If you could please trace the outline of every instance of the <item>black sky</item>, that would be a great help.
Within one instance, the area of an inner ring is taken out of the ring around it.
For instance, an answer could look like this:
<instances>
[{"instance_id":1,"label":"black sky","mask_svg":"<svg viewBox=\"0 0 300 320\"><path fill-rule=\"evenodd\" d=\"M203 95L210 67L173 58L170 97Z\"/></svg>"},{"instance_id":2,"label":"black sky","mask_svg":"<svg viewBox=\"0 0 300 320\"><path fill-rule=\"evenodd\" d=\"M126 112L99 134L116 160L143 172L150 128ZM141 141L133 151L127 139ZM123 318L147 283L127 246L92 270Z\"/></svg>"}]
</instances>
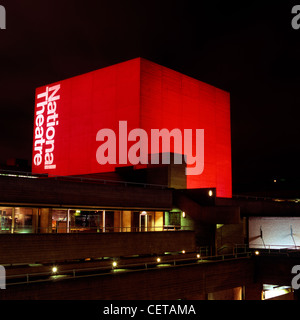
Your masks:
<instances>
[{"instance_id":1,"label":"black sky","mask_svg":"<svg viewBox=\"0 0 300 320\"><path fill-rule=\"evenodd\" d=\"M0 0L0 5L5 6L7 14L7 30L0 30L0 163L9 158L24 158L30 161L33 129L34 94L37 87L140 56L198 79L230 92L231 102L233 184L257 182L262 184L273 179L300 180L299 124L300 88L300 30L293 30L291 24L291 9L298 1L210 1L154 0L150 1L114 0L82 1Z\"/></svg>"}]
</instances>

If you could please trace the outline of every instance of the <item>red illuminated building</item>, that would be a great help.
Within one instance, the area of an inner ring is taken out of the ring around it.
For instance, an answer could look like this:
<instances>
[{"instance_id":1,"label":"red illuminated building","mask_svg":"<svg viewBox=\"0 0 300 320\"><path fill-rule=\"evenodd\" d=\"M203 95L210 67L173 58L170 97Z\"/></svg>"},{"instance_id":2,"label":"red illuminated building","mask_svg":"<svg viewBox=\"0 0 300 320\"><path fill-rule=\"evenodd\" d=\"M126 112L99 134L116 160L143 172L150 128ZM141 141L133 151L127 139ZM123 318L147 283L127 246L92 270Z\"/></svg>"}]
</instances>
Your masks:
<instances>
[{"instance_id":1,"label":"red illuminated building","mask_svg":"<svg viewBox=\"0 0 300 320\"><path fill-rule=\"evenodd\" d=\"M36 92L35 120L32 173L45 173L58 176L83 175L112 172L118 167L132 166L127 158L120 156L121 147L126 154L135 142L126 142L127 135L118 135L120 121L127 122L127 132L139 128L144 130L148 136L147 155L151 154L150 144L151 130L156 129L178 130L182 133L189 128L192 133L189 140L182 139L182 154L186 153L187 158L196 157L196 151L200 144L196 144L196 129L204 130L204 145L198 161L188 161L187 168L199 167L198 174L186 174L186 188L216 188L217 196L228 197L232 196L231 175L230 99L229 93L177 72L144 59L138 58L38 88ZM97 150L101 144L96 138L100 129L111 129L117 134L115 163L99 164L96 157ZM175 143L171 143L169 152L178 154ZM143 163L134 165L134 169L138 169L148 167ZM193 143L189 149L185 145L187 141ZM165 153L161 144L158 153Z\"/></svg>"},{"instance_id":2,"label":"red illuminated building","mask_svg":"<svg viewBox=\"0 0 300 320\"><path fill-rule=\"evenodd\" d=\"M128 61L41 87L36 90L34 120L32 172L15 172L8 168L14 167L20 171L25 165L19 161L8 161L6 167L0 171L0 265L6 265L7 290L0 290L0 299L197 299L201 300L220 299L270 299L278 295L278 288L289 299L294 298L294 292L290 285L292 267L299 259L299 232L300 224L298 202L272 198L251 198L232 195L230 105L229 93L182 74L141 58ZM280 256L264 258L264 253L272 254L279 250ZM280 250L288 250L288 256L282 256Z\"/></svg>"}]
</instances>

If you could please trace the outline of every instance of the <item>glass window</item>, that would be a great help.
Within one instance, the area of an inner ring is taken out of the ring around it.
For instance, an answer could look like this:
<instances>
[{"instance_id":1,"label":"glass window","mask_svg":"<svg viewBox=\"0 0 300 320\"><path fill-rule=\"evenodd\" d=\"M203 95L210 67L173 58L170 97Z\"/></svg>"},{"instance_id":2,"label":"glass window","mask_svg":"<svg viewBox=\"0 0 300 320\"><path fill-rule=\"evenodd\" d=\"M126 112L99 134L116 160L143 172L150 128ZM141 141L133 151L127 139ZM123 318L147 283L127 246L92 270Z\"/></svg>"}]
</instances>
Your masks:
<instances>
[{"instance_id":1,"label":"glass window","mask_svg":"<svg viewBox=\"0 0 300 320\"><path fill-rule=\"evenodd\" d=\"M173 211L169 212L169 218L168 225L164 227L166 228L169 229L180 229L181 227L181 213L179 212L171 212Z\"/></svg>"},{"instance_id":2,"label":"glass window","mask_svg":"<svg viewBox=\"0 0 300 320\"><path fill-rule=\"evenodd\" d=\"M101 210L92 211L84 210L70 210L70 226L71 232L102 232L104 231L103 224L103 211Z\"/></svg>"},{"instance_id":3,"label":"glass window","mask_svg":"<svg viewBox=\"0 0 300 320\"><path fill-rule=\"evenodd\" d=\"M67 229L67 224L68 210L62 209L53 209L52 214L52 230L53 232L62 233L66 233L68 228Z\"/></svg>"},{"instance_id":4,"label":"glass window","mask_svg":"<svg viewBox=\"0 0 300 320\"><path fill-rule=\"evenodd\" d=\"M10 233L12 228L12 214L13 208L10 208L0 207L0 215L1 223L0 232L3 233Z\"/></svg>"},{"instance_id":5,"label":"glass window","mask_svg":"<svg viewBox=\"0 0 300 320\"><path fill-rule=\"evenodd\" d=\"M15 208L15 222L14 233L32 233L33 231L33 209L31 208Z\"/></svg>"}]
</instances>

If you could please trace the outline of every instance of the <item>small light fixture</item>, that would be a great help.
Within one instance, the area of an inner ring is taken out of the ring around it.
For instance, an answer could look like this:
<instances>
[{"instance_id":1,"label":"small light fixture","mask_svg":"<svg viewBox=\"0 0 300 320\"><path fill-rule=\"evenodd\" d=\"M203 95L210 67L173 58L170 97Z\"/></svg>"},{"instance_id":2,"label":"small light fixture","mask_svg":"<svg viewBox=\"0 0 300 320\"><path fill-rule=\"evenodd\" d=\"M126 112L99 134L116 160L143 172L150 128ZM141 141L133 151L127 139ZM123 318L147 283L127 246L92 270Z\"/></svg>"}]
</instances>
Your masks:
<instances>
[{"instance_id":1,"label":"small light fixture","mask_svg":"<svg viewBox=\"0 0 300 320\"><path fill-rule=\"evenodd\" d=\"M255 253L255 255L259 255L261 253L257 250L253 253Z\"/></svg>"},{"instance_id":2,"label":"small light fixture","mask_svg":"<svg viewBox=\"0 0 300 320\"><path fill-rule=\"evenodd\" d=\"M53 266L52 269L52 273L57 273L58 269L56 266Z\"/></svg>"},{"instance_id":3,"label":"small light fixture","mask_svg":"<svg viewBox=\"0 0 300 320\"><path fill-rule=\"evenodd\" d=\"M208 192L209 197L212 197L213 196L213 192L214 191L210 190Z\"/></svg>"},{"instance_id":4,"label":"small light fixture","mask_svg":"<svg viewBox=\"0 0 300 320\"><path fill-rule=\"evenodd\" d=\"M156 260L159 264L161 262L161 258L158 257Z\"/></svg>"},{"instance_id":5,"label":"small light fixture","mask_svg":"<svg viewBox=\"0 0 300 320\"><path fill-rule=\"evenodd\" d=\"M186 214L183 210L182 215L182 217L185 218L186 216Z\"/></svg>"},{"instance_id":6,"label":"small light fixture","mask_svg":"<svg viewBox=\"0 0 300 320\"><path fill-rule=\"evenodd\" d=\"M182 250L182 254L185 254L187 252L184 250Z\"/></svg>"},{"instance_id":7,"label":"small light fixture","mask_svg":"<svg viewBox=\"0 0 300 320\"><path fill-rule=\"evenodd\" d=\"M199 259L200 258L200 254L197 254L197 258Z\"/></svg>"},{"instance_id":8,"label":"small light fixture","mask_svg":"<svg viewBox=\"0 0 300 320\"><path fill-rule=\"evenodd\" d=\"M113 268L116 268L117 266L117 262L115 261L114 260L112 264Z\"/></svg>"},{"instance_id":9,"label":"small light fixture","mask_svg":"<svg viewBox=\"0 0 300 320\"><path fill-rule=\"evenodd\" d=\"M275 179L272 181L275 183L278 181Z\"/></svg>"}]
</instances>

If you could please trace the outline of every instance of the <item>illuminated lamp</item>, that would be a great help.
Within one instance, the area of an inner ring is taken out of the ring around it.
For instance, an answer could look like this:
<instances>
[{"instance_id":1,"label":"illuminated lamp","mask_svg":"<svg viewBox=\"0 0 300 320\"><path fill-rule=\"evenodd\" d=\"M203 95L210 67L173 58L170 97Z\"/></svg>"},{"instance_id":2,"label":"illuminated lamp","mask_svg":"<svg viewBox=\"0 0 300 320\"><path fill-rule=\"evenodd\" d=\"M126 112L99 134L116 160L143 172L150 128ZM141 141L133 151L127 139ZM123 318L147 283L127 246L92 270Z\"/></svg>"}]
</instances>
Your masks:
<instances>
[{"instance_id":1,"label":"illuminated lamp","mask_svg":"<svg viewBox=\"0 0 300 320\"><path fill-rule=\"evenodd\" d=\"M52 273L57 273L58 269L56 266L53 266L52 269Z\"/></svg>"}]
</instances>

